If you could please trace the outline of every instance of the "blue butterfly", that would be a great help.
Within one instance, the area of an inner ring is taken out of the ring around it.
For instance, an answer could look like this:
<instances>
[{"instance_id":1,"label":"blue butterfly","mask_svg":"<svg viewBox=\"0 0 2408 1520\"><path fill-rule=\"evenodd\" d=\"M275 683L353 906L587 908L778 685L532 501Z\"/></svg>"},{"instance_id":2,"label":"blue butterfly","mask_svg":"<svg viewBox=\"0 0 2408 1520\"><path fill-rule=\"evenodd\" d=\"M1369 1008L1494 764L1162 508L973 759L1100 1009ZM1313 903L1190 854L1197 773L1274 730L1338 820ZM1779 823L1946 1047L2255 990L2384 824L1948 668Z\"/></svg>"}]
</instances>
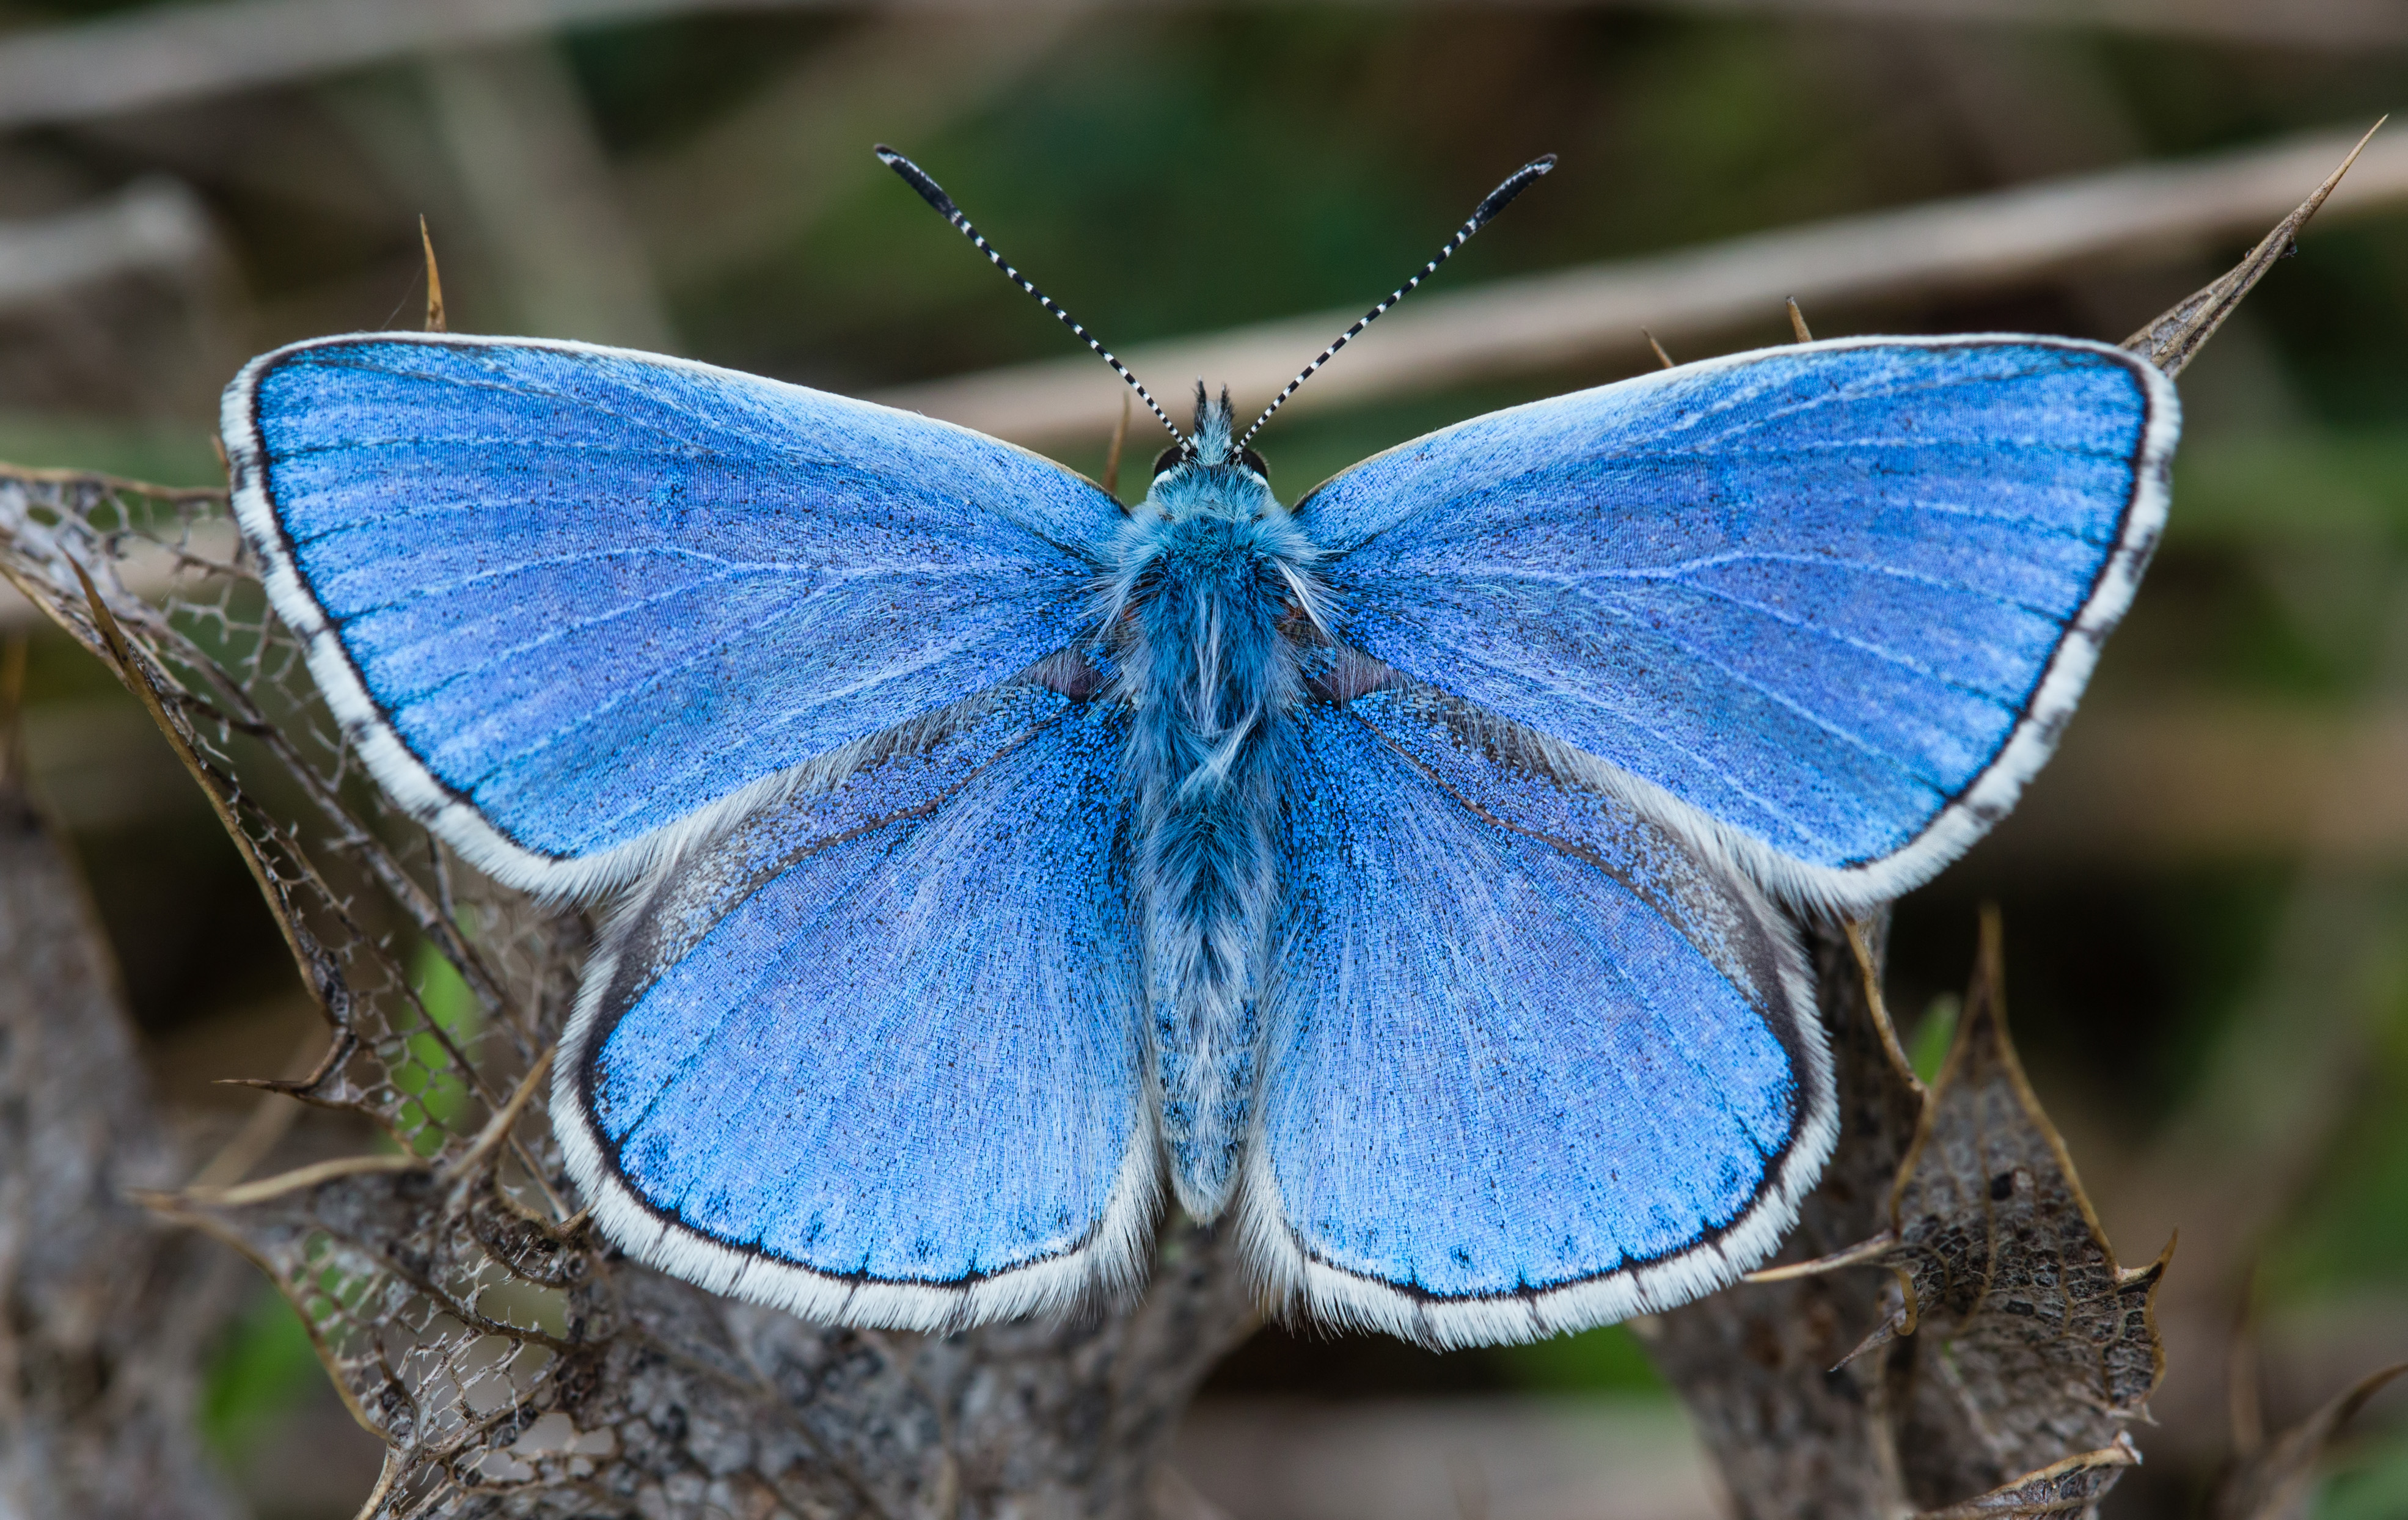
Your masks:
<instances>
[{"instance_id":1,"label":"blue butterfly","mask_svg":"<svg viewBox=\"0 0 2408 1520\"><path fill-rule=\"evenodd\" d=\"M298 343L253 360L225 392L222 423L240 524L347 737L397 802L493 877L555 900L621 893L558 1054L552 1113L568 1169L606 1235L633 1256L708 1287L831 1321L937 1330L1051 1309L1140 1283L1163 1199L1229 1228L1277 1302L1440 1345L1530 1339L1673 1305L1728 1282L1773 1250L1828 1155L1840 1118L1795 914L1857 912L1925 881L1998 821L2050 752L2160 534L2178 413L2171 382L2134 355L2091 342L2026 336L1856 338L1742 353L1482 416L1377 455L1283 508L1227 403L1203 392L1135 509L1034 453L924 417L685 361L565 342L376 332ZM895 167L1017 280L931 180L891 153ZM1425 276L1548 162L1500 186Z\"/></svg>"}]
</instances>

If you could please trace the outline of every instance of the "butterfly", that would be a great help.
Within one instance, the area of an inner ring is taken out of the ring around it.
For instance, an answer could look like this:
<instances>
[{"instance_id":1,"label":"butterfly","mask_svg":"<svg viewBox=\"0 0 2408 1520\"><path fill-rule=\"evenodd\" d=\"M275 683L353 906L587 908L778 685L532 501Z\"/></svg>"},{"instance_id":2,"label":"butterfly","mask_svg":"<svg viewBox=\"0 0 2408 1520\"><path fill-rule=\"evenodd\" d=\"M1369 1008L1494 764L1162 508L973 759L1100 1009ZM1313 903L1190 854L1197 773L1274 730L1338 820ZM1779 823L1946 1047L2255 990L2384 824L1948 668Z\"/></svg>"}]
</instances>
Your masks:
<instances>
[{"instance_id":1,"label":"butterfly","mask_svg":"<svg viewBox=\"0 0 2408 1520\"><path fill-rule=\"evenodd\" d=\"M301 341L251 361L226 390L222 422L239 525L346 738L396 803L494 879L550 899L616 898L557 1054L552 1112L567 1169L610 1242L682 1279L829 1322L945 1330L1134 1289L1166 1202L1228 1230L1276 1302L1439 1346L1530 1339L1669 1307L1726 1283L1773 1251L1828 1156L1840 1119L1799 921L1864 911L1928 879L1999 820L2051 751L2161 531L2179 409L2169 380L2117 348L2051 337L1858 337L1740 353L1480 416L1374 456L1283 506L1223 390L1181 431L1123 366L1047 300L1141 395L1173 437L1137 508L1036 453L925 417L678 359L557 341L390 332ZM1416 277L1324 352L1269 409L1553 162L1510 179ZM914 165L881 154L1017 283L1040 298Z\"/></svg>"}]
</instances>

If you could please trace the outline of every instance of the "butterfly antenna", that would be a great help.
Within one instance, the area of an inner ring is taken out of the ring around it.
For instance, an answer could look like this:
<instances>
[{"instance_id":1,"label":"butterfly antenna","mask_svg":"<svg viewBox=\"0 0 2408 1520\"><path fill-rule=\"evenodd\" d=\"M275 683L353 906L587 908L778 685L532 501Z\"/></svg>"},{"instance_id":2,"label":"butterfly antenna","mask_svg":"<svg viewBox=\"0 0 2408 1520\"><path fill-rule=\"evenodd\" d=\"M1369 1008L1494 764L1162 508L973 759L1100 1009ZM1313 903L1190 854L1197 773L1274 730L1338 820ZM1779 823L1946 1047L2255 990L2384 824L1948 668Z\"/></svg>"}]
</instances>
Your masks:
<instances>
[{"instance_id":1,"label":"butterfly antenna","mask_svg":"<svg viewBox=\"0 0 2408 1520\"><path fill-rule=\"evenodd\" d=\"M875 154L939 213L1012 282L1036 300L1108 364L1148 407L1183 450L1192 450L1192 444L1126 366L1061 307L1026 279L979 232L939 184L913 162L882 143L874 147Z\"/></svg>"},{"instance_id":2,"label":"butterfly antenna","mask_svg":"<svg viewBox=\"0 0 2408 1520\"><path fill-rule=\"evenodd\" d=\"M1413 291L1537 179L1553 169L1557 158L1550 152L1524 165L1485 196L1469 218L1420 270L1344 331L1284 387L1233 447L1232 453L1242 451L1254 435L1299 387L1372 323Z\"/></svg>"}]
</instances>

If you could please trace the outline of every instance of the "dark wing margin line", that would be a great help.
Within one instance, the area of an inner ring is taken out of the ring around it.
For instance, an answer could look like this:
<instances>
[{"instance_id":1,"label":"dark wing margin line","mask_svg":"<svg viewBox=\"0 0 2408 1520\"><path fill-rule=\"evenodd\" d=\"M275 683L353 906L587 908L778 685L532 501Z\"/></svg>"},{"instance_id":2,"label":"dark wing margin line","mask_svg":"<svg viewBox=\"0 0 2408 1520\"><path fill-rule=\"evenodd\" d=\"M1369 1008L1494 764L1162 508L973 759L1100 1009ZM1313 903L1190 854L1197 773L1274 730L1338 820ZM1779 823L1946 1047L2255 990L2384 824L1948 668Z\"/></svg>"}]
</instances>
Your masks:
<instances>
[{"instance_id":1,"label":"dark wing margin line","mask_svg":"<svg viewBox=\"0 0 2408 1520\"><path fill-rule=\"evenodd\" d=\"M925 801L882 815L827 836L795 853L767 876L796 868L808 859L899 822L931 817L997 763L1034 741L1038 734L1068 715L1059 710L1053 717L1013 737L983 760L967 768L953 783ZM603 1003L624 1010L651 989L651 981L638 985L632 978L621 976L621 963L629 950L644 951L648 961L658 946L638 941L649 910L669 884L667 872L655 877L649 889L613 917L608 932L610 966ZM595 1068L608 1031L601 1031L580 1060L580 1095L589 1110L595 1088ZM752 894L729 901L719 913L720 920L736 911ZM665 1221L677 1219L669 1211L654 1210ZM891 754L906 746L896 743L883 752ZM873 757L857 769L866 769L878 762ZM941 733L938 724L923 725ZM610 1165L618 1171L614 1151Z\"/></svg>"}]
</instances>

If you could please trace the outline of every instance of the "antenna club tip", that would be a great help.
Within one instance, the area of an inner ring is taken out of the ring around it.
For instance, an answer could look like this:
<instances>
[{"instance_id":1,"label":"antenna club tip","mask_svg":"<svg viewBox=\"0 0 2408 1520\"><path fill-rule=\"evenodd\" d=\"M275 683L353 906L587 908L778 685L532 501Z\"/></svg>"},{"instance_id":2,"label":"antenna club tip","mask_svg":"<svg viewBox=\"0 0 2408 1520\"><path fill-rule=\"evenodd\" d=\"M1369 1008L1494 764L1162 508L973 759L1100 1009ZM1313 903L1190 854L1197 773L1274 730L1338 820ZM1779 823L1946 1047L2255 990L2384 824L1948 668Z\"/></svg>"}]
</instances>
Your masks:
<instances>
[{"instance_id":1,"label":"antenna club tip","mask_svg":"<svg viewBox=\"0 0 2408 1520\"><path fill-rule=\"evenodd\" d=\"M933 208L950 219L958 216L957 208L940 186L907 156L883 144L873 144L873 151L880 161L895 172Z\"/></svg>"},{"instance_id":2,"label":"antenna club tip","mask_svg":"<svg viewBox=\"0 0 2408 1520\"><path fill-rule=\"evenodd\" d=\"M1469 225L1474 231L1484 226L1509 205L1525 189L1538 178L1552 170L1556 162L1556 155L1549 153L1533 160L1518 169L1486 196L1473 213Z\"/></svg>"}]
</instances>

